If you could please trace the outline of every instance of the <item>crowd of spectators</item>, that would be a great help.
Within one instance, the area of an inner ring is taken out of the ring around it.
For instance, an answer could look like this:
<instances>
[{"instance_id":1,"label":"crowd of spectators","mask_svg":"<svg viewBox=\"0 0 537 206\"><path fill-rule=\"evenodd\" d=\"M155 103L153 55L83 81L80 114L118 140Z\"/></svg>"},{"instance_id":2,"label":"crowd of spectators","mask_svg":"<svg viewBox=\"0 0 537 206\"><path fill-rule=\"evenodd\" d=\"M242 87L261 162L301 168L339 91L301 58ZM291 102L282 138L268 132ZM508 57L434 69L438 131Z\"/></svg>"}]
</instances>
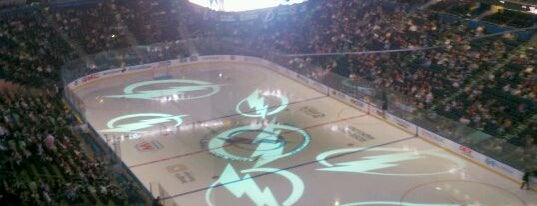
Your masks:
<instances>
[{"instance_id":1,"label":"crowd of spectators","mask_svg":"<svg viewBox=\"0 0 537 206\"><path fill-rule=\"evenodd\" d=\"M70 57L71 53L66 44L51 26L47 19L43 17L41 13L36 11L32 11L24 14L3 16L0 19L0 74L8 79L16 81L25 84L31 84L35 86L50 84L50 80L57 80L59 77L58 69L64 61Z\"/></svg>"},{"instance_id":2,"label":"crowd of spectators","mask_svg":"<svg viewBox=\"0 0 537 206\"><path fill-rule=\"evenodd\" d=\"M133 14L147 12L147 7L167 8L166 4L158 7L158 3L139 0L135 6L127 7L132 1L124 1L123 6L119 6L113 1L83 3L74 7L49 7L45 4L36 4L16 12L11 11L0 15L0 79L10 80L21 86L0 92L0 109L2 116L0 123L0 174L2 180L0 187L0 202L7 205L24 205L35 204L39 205L78 204L87 205L110 204L136 204L143 201L136 196L140 186L130 182L117 182L115 171L110 171L110 166L94 157L80 146L81 135L75 129L73 115L61 100L60 67L69 61L93 53L121 48L139 44L161 41L177 37L178 30L172 27L171 33L159 35L150 31L158 31L156 18ZM126 30L128 26L145 17L147 23L133 31ZM148 10L162 14L156 8ZM33 88L45 88L41 90Z\"/></svg>"},{"instance_id":3,"label":"crowd of spectators","mask_svg":"<svg viewBox=\"0 0 537 206\"><path fill-rule=\"evenodd\" d=\"M11 171L7 173L3 173L0 184L0 201L8 205L50 205L83 203L88 204L107 203L111 200L121 205L126 199L125 193L112 180L112 175L108 174L102 162L94 158L89 157L80 145L80 138L77 138L76 121L69 109L62 101L60 95L55 91L29 88L17 86L0 92L0 109L2 117L0 121L0 171Z\"/></svg>"},{"instance_id":4,"label":"crowd of spectators","mask_svg":"<svg viewBox=\"0 0 537 206\"><path fill-rule=\"evenodd\" d=\"M292 54L297 53L325 53L408 49L413 51L328 56L286 59L280 63L293 67L303 67L307 64L319 65L321 74L314 77L321 79L329 72L367 81L376 87L409 97L411 107L432 111L468 126L498 137L516 136L504 140L521 146L536 145L534 116L537 91L535 67L537 57L535 45L513 33L488 37L490 33L485 26L476 26L463 18L446 17L437 11L454 12L473 18L490 8L485 6L478 10L471 9L472 5L462 5L442 3L427 10L419 9L428 1L388 0L312 0L290 9L287 17L247 21L223 22L213 18L212 12L205 11L184 1L104 0L82 3L77 6L56 7L45 4L35 5L18 13L0 14L0 77L28 86L53 88L60 81L60 67L70 60L98 52L179 39L225 37L239 39L252 50ZM87 157L78 147L71 130L72 116L59 102L57 94L43 90L39 95L3 93L1 105L4 118L0 123L1 147L2 156L11 170L20 171L3 183L2 192L18 197L23 203L77 201L73 196L88 191L92 194L106 193L105 197L121 197L121 192L107 179L99 162ZM181 47L148 48L152 61L194 55L207 48L194 48L178 43ZM31 167L43 168L56 167L68 181L44 180L38 176L28 177L27 173ZM487 20L505 20L505 15L510 16L517 25L528 26L527 22L517 23L511 12L494 14L502 18L491 17ZM34 128L24 127L28 124L40 125ZM121 62L128 57L117 55ZM35 166L53 162L52 166ZM521 47L530 47L520 53ZM517 52L515 58L510 54ZM65 195L55 196L51 193Z\"/></svg>"},{"instance_id":5,"label":"crowd of spectators","mask_svg":"<svg viewBox=\"0 0 537 206\"><path fill-rule=\"evenodd\" d=\"M509 10L511 9L506 9L501 6L496 6L482 3L474 1L459 0L457 1L441 1L431 6L430 9L441 12L443 12L458 16L462 18L475 19L483 18L481 20L493 22L500 25L519 28L529 27L533 26L534 22L537 21L537 17L529 13ZM484 13L489 14L483 16Z\"/></svg>"},{"instance_id":6,"label":"crowd of spectators","mask_svg":"<svg viewBox=\"0 0 537 206\"><path fill-rule=\"evenodd\" d=\"M479 78L508 60L510 53L529 43L513 34L490 36L485 26L470 27L466 20L454 21L442 18L433 12L423 11L410 12L415 6L411 4L394 6L388 2L382 5L351 1L312 1L306 10L312 19L300 19L279 31L265 42L269 44L273 43L278 50L288 53L326 53L350 51L369 51L408 48L417 50L410 52L351 55L328 57L308 57L306 62L316 61L328 70L352 77L358 77L369 81L377 88L385 88L412 98L416 108L433 110L460 123L496 136L507 135L512 127L524 124L535 110L535 75L533 68L536 63L531 57L534 51L530 49L504 68L511 68L506 71L499 69L496 80L490 76L488 80L497 84L492 84ZM297 30L296 25L308 24L309 20L317 23ZM510 96L521 97L526 101L514 101ZM514 66L515 62L524 64L524 68ZM502 95L491 95L495 91L503 91Z\"/></svg>"}]
</instances>

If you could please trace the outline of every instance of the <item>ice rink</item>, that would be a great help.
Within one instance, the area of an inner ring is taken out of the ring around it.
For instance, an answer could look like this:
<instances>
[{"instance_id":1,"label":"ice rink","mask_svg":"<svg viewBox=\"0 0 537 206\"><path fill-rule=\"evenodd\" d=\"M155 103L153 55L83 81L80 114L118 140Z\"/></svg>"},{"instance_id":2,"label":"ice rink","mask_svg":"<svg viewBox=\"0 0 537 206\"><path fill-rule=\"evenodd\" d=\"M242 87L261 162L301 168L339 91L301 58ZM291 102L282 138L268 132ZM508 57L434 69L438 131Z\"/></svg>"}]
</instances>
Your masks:
<instances>
[{"instance_id":1,"label":"ice rink","mask_svg":"<svg viewBox=\"0 0 537 206\"><path fill-rule=\"evenodd\" d=\"M165 200L183 206L212 205L216 206L281 205L321 206L388 205L443 205L499 205L528 206L537 205L537 193L520 189L517 183L422 140L391 125L259 65L221 62L193 64L157 72L141 72L96 81L78 88L75 92L84 102L86 118L144 185Z\"/></svg>"}]
</instances>

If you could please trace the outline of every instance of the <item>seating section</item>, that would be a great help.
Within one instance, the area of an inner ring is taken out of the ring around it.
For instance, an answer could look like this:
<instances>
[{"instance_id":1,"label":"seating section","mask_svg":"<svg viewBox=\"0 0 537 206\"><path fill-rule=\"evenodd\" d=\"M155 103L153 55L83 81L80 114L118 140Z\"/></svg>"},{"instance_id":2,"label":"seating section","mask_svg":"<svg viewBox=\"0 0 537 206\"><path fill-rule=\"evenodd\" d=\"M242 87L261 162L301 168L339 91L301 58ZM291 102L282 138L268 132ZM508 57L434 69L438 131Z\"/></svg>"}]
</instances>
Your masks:
<instances>
[{"instance_id":1,"label":"seating section","mask_svg":"<svg viewBox=\"0 0 537 206\"><path fill-rule=\"evenodd\" d=\"M127 197L124 186L117 183L110 171L106 169L104 163L90 156L92 154L81 146L81 133L75 118L63 102L60 95L53 91L18 86L0 92L0 110L2 114L0 121L0 169L2 180L0 187L1 201L10 205L33 205L83 204L87 205L104 204L117 204L121 205L127 203Z\"/></svg>"},{"instance_id":2,"label":"seating section","mask_svg":"<svg viewBox=\"0 0 537 206\"><path fill-rule=\"evenodd\" d=\"M54 28L43 14L36 11L16 15L4 16L0 19L0 75L10 80L29 85L38 86L46 84L54 84L59 78L59 68L67 58L73 57L70 49L59 34L55 32Z\"/></svg>"},{"instance_id":3,"label":"seating section","mask_svg":"<svg viewBox=\"0 0 537 206\"><path fill-rule=\"evenodd\" d=\"M61 68L67 62L100 52L162 42L174 42L183 39L223 38L238 39L251 50L274 54L325 54L320 56L298 57L279 62L295 69L303 69L306 64L317 65L318 71L312 71L313 78L323 78L323 74L330 72L368 82L376 87L409 97L408 106L445 117L498 138L481 145L494 151L502 141L519 147L521 156L530 155L527 151L537 151L537 107L537 87L536 82L537 48L535 28L508 33L503 31L536 26L537 16L505 9L485 15L493 6L462 1L442 1L424 8L429 0L313 0L292 7L285 16L250 21L222 21L217 14L184 1L168 0L157 1L135 0L100 0L95 1L43 1L39 4L21 5L0 11L0 78L19 85L1 92L0 101L0 150L1 202L7 198L16 204L134 204L140 200L132 199L130 182L119 182L106 164L93 157L91 148L84 142L73 114L62 101ZM117 53L109 57L116 59L111 67L210 53L211 48L186 47L147 48L146 59L140 60L135 53ZM91 71L100 60L94 59L79 68ZM330 55L330 53L359 52L355 54Z\"/></svg>"}]
</instances>

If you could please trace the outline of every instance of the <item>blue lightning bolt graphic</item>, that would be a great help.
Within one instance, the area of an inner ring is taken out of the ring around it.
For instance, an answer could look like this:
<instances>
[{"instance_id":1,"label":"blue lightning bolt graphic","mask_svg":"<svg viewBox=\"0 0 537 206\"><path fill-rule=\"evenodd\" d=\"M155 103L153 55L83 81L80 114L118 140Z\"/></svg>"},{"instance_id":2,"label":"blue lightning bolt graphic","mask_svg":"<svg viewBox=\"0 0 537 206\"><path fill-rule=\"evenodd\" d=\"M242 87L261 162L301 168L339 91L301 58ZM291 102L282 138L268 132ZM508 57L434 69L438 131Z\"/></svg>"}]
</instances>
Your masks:
<instances>
[{"instance_id":1,"label":"blue lightning bolt graphic","mask_svg":"<svg viewBox=\"0 0 537 206\"><path fill-rule=\"evenodd\" d=\"M178 94L183 94L187 92L210 90L212 90L206 94L187 98L188 99L196 99L210 96L215 94L219 92L221 85L217 85L207 82L194 80L180 79L174 79L170 80L165 80L147 81L135 83L128 86L124 88L124 95L114 95L104 96L107 98L118 98L141 99L154 100L158 98ZM167 89L158 90L140 91L134 91L138 88L153 85L160 85L173 84L187 84L184 86L178 86L170 87Z\"/></svg>"},{"instance_id":2,"label":"blue lightning bolt graphic","mask_svg":"<svg viewBox=\"0 0 537 206\"><path fill-rule=\"evenodd\" d=\"M143 91L138 91L137 93L120 95L116 95L104 96L107 98L119 98L140 99L145 99L152 100L159 97L168 96L176 94L183 94L186 92L199 91L208 89L211 86L207 85L199 85L194 86L172 87L168 89L157 90Z\"/></svg>"},{"instance_id":3,"label":"blue lightning bolt graphic","mask_svg":"<svg viewBox=\"0 0 537 206\"><path fill-rule=\"evenodd\" d=\"M281 158L293 155L303 150L308 146L311 139L308 133L301 129L287 125L275 124L273 120L271 123L261 131L260 130L264 126L260 124L242 126L220 133L216 137L211 139L208 144L209 152L219 157L230 160L241 161L255 161L262 160L258 165L262 165L275 160ZM250 156L246 157L236 155L227 151L224 146L228 140L233 140L235 135L237 135L249 131L255 131L260 133L250 144L259 144L255 151ZM282 154L285 142L282 138L278 137L281 130L295 133L301 136L303 140L302 144L284 154Z\"/></svg>"},{"instance_id":4,"label":"blue lightning bolt graphic","mask_svg":"<svg viewBox=\"0 0 537 206\"><path fill-rule=\"evenodd\" d=\"M263 190L261 190L255 181L251 177L248 173L242 179L232 166L229 163L218 180L213 185L213 187L219 184L221 184L233 194L236 198L240 198L245 195L249 197L257 206L278 206L279 204L268 186Z\"/></svg>"},{"instance_id":5,"label":"blue lightning bolt graphic","mask_svg":"<svg viewBox=\"0 0 537 206\"><path fill-rule=\"evenodd\" d=\"M261 131L254 141L254 143L259 143L258 147L254 153L252 153L251 157L259 157L257 161L253 167L259 167L283 157L285 141L279 137L281 130L274 128L279 126L274 119L264 128L263 132ZM275 148L274 144L280 144Z\"/></svg>"},{"instance_id":6,"label":"blue lightning bolt graphic","mask_svg":"<svg viewBox=\"0 0 537 206\"><path fill-rule=\"evenodd\" d=\"M250 109L254 109L256 113L260 115L261 118L265 119L268 111L268 105L266 105L264 97L260 96L260 92L259 90L255 90L251 95L247 97L247 102L250 108Z\"/></svg>"},{"instance_id":7,"label":"blue lightning bolt graphic","mask_svg":"<svg viewBox=\"0 0 537 206\"><path fill-rule=\"evenodd\" d=\"M182 124L182 117L187 115L179 115L175 116L162 114L138 114L136 115L130 115L119 117L109 121L107 125L110 129L102 130L100 132L130 132L151 127L157 124L164 123L173 120L177 123L173 126L176 127ZM115 122L125 119L132 118L141 117L145 117L150 116L154 117L157 116L162 116L159 118L155 118L151 119L141 120L138 122L118 125L114 126Z\"/></svg>"},{"instance_id":8,"label":"blue lightning bolt graphic","mask_svg":"<svg viewBox=\"0 0 537 206\"><path fill-rule=\"evenodd\" d=\"M319 154L315 159L326 168L317 169L317 170L343 172L349 172L369 174L395 176L412 176L433 175L451 173L452 169L461 169L465 167L465 162L460 159L448 154L445 154L438 150L425 150L418 153L408 151L401 148L367 148L358 147L354 148L348 148L332 150ZM439 158L450 161L454 164L454 168L445 170L428 172L406 173L394 173L387 171L376 172L375 170L394 167L399 165L398 162L430 157ZM370 156L364 157L359 161L347 162L332 164L327 161L331 156L336 157L343 154L349 153L353 153L365 150L379 152L389 152L389 154L385 155Z\"/></svg>"},{"instance_id":9,"label":"blue lightning bolt graphic","mask_svg":"<svg viewBox=\"0 0 537 206\"><path fill-rule=\"evenodd\" d=\"M246 98L240 101L236 106L236 111L240 114L244 116L251 117L266 119L267 116L273 115L283 111L287 107L289 103L289 99L285 96L279 94L269 93L263 93L262 94L260 90L256 90ZM269 109L269 106L266 101L267 97L278 99L280 103L278 107ZM251 111L246 112L242 110L241 105L247 104Z\"/></svg>"},{"instance_id":10,"label":"blue lightning bolt graphic","mask_svg":"<svg viewBox=\"0 0 537 206\"><path fill-rule=\"evenodd\" d=\"M360 173L364 173L375 170L389 168L394 167L399 165L398 162L423 158L422 156L414 154L413 152L402 152L393 154L372 156L364 157L365 160L354 161L350 162L338 163L332 167L318 169L318 170L327 171L350 172Z\"/></svg>"},{"instance_id":11,"label":"blue lightning bolt graphic","mask_svg":"<svg viewBox=\"0 0 537 206\"><path fill-rule=\"evenodd\" d=\"M210 189L206 193L205 197L206 201L209 206L215 206L212 197L214 188L222 186L231 192L236 198L240 198L246 195L254 202L256 206L291 206L296 204L304 194L305 186L300 177L288 171L274 168L254 168L243 170L240 173L245 174L242 179L230 163L228 164L218 180L212 184ZM250 176L249 173L270 173L285 178L292 186L291 193L281 204L277 202L277 200L271 190L267 187L262 190L253 179L254 177Z\"/></svg>"}]
</instances>

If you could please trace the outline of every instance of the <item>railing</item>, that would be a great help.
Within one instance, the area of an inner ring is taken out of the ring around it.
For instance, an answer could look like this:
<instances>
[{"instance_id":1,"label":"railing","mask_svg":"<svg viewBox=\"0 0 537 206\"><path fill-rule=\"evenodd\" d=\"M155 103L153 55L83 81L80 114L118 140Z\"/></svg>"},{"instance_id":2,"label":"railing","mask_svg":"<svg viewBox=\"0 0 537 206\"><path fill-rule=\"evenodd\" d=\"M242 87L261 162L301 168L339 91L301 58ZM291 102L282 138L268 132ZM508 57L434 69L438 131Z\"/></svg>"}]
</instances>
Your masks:
<instances>
[{"instance_id":1,"label":"railing","mask_svg":"<svg viewBox=\"0 0 537 206\"><path fill-rule=\"evenodd\" d=\"M127 67L131 69L144 66L128 67L132 66L173 59L179 62L195 60L200 56L211 55L239 55L257 57L280 64L289 69L303 78L320 83L330 88L331 95L341 99L350 99L349 104L353 104L363 110L367 110L370 114L387 120L406 130L434 143L448 148L475 161L497 170L513 178L519 178L528 165L537 165L537 151L513 145L504 140L466 126L463 124L430 111L424 110L416 107L412 99L402 94L385 90L381 90L368 81L358 79L352 80L346 77L333 73L324 73L320 66L304 62L298 62L302 59L281 56L274 52L253 47L248 41L233 39L216 38L212 39L196 39L164 43L101 53L92 56L83 61L76 61L65 65L62 74L66 89L65 98L84 116L84 104L68 89L70 85L83 83L92 79L92 74L102 71L113 69L117 72ZM383 107L387 111L382 111Z\"/></svg>"}]
</instances>

